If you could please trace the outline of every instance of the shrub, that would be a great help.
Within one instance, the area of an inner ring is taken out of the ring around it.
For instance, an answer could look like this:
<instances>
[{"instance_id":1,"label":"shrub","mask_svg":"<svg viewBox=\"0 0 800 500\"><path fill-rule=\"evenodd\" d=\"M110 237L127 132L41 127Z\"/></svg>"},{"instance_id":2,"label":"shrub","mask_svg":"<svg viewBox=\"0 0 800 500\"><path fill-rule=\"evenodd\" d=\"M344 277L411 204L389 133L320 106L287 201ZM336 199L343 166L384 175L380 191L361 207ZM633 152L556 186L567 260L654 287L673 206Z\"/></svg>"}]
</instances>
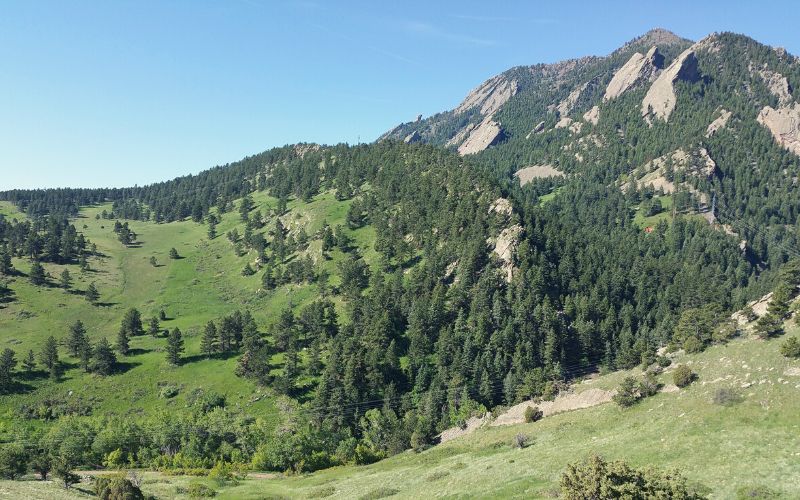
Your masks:
<instances>
[{"instance_id":1,"label":"shrub","mask_svg":"<svg viewBox=\"0 0 800 500\"><path fill-rule=\"evenodd\" d=\"M224 461L217 461L208 474L208 478L215 482L218 486L223 486L230 483L236 483L237 479L234 473L233 467L228 463Z\"/></svg>"},{"instance_id":2,"label":"shrub","mask_svg":"<svg viewBox=\"0 0 800 500\"><path fill-rule=\"evenodd\" d=\"M686 339L683 344L683 348L686 353L698 353L702 351L704 347L703 343L696 337L692 336Z\"/></svg>"},{"instance_id":3,"label":"shrub","mask_svg":"<svg viewBox=\"0 0 800 500\"><path fill-rule=\"evenodd\" d=\"M636 403L641 397L639 390L639 385L635 377L630 376L623 379L623 380L615 395L613 396L613 400L619 405L623 407L629 407Z\"/></svg>"},{"instance_id":4,"label":"shrub","mask_svg":"<svg viewBox=\"0 0 800 500\"><path fill-rule=\"evenodd\" d=\"M524 419L526 423L535 422L543 418L543 412L536 406L527 406L524 413Z\"/></svg>"},{"instance_id":5,"label":"shrub","mask_svg":"<svg viewBox=\"0 0 800 500\"><path fill-rule=\"evenodd\" d=\"M103 500L135 500L144 499L141 489L125 477L121 475L98 477L94 479L94 489L97 497Z\"/></svg>"},{"instance_id":6,"label":"shrub","mask_svg":"<svg viewBox=\"0 0 800 500\"><path fill-rule=\"evenodd\" d=\"M336 488L332 486L323 486L311 492L308 496L308 498L326 498L331 496L335 494Z\"/></svg>"},{"instance_id":7,"label":"shrub","mask_svg":"<svg viewBox=\"0 0 800 500\"><path fill-rule=\"evenodd\" d=\"M28 457L23 448L15 444L9 444L0 448L0 477L13 480L22 475L26 472L28 464Z\"/></svg>"},{"instance_id":8,"label":"shrub","mask_svg":"<svg viewBox=\"0 0 800 500\"><path fill-rule=\"evenodd\" d=\"M715 404L725 406L731 406L741 402L743 399L739 392L732 388L725 387L716 389L712 397L712 402Z\"/></svg>"},{"instance_id":9,"label":"shrub","mask_svg":"<svg viewBox=\"0 0 800 500\"><path fill-rule=\"evenodd\" d=\"M193 498L205 498L214 497L217 492L210 487L202 483L198 482L190 483L186 489L186 494Z\"/></svg>"},{"instance_id":10,"label":"shrub","mask_svg":"<svg viewBox=\"0 0 800 500\"><path fill-rule=\"evenodd\" d=\"M653 469L637 470L621 461L607 462L600 457L593 455L584 461L568 465L566 471L562 474L560 483L562 497L568 500L610 498L679 498L687 500L697 500L705 498L699 491L688 486L685 479L677 472L663 473Z\"/></svg>"},{"instance_id":11,"label":"shrub","mask_svg":"<svg viewBox=\"0 0 800 500\"><path fill-rule=\"evenodd\" d=\"M652 396L658 393L661 385L659 383L652 372L646 373L643 381L639 385L639 391L641 398Z\"/></svg>"},{"instance_id":12,"label":"shrub","mask_svg":"<svg viewBox=\"0 0 800 500\"><path fill-rule=\"evenodd\" d=\"M514 437L512 441L512 445L514 448L521 449L525 448L529 443L529 439L527 435L521 433L517 433Z\"/></svg>"},{"instance_id":13,"label":"shrub","mask_svg":"<svg viewBox=\"0 0 800 500\"><path fill-rule=\"evenodd\" d=\"M681 388L685 387L691 384L696 378L696 374L687 366L682 364L676 367L673 373L673 381L675 385Z\"/></svg>"},{"instance_id":14,"label":"shrub","mask_svg":"<svg viewBox=\"0 0 800 500\"><path fill-rule=\"evenodd\" d=\"M158 396L163 399L169 399L176 396L180 390L177 386L171 385L167 385L162 387Z\"/></svg>"},{"instance_id":15,"label":"shrub","mask_svg":"<svg viewBox=\"0 0 800 500\"><path fill-rule=\"evenodd\" d=\"M104 466L111 469L118 469L122 467L125 463L125 458L123 453L121 449L117 448L107 454L105 459L103 462Z\"/></svg>"},{"instance_id":16,"label":"shrub","mask_svg":"<svg viewBox=\"0 0 800 500\"><path fill-rule=\"evenodd\" d=\"M780 351L783 356L793 358L800 358L800 340L796 337L790 337L783 342L780 347Z\"/></svg>"},{"instance_id":17,"label":"shrub","mask_svg":"<svg viewBox=\"0 0 800 500\"><path fill-rule=\"evenodd\" d=\"M663 368L665 368L671 365L672 361L669 357L665 356L661 355L663 356L658 356L656 359L657 364Z\"/></svg>"}]
</instances>

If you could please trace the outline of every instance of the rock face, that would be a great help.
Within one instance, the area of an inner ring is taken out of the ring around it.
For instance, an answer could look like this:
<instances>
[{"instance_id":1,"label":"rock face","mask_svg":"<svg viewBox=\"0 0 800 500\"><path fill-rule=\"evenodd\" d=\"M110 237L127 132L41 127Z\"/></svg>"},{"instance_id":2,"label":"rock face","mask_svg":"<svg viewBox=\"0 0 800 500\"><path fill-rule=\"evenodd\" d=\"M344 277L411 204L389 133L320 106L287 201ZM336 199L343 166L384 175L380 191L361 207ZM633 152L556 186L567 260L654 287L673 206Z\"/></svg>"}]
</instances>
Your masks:
<instances>
[{"instance_id":1,"label":"rock face","mask_svg":"<svg viewBox=\"0 0 800 500\"><path fill-rule=\"evenodd\" d=\"M724 109L720 109L720 116L713 121L707 128L706 132L705 137L708 138L712 136L719 130L724 129L732 114L733 113Z\"/></svg>"},{"instance_id":2,"label":"rock face","mask_svg":"<svg viewBox=\"0 0 800 500\"><path fill-rule=\"evenodd\" d=\"M597 125L599 118L599 107L596 105L584 114L583 117L586 122L591 123Z\"/></svg>"},{"instance_id":3,"label":"rock face","mask_svg":"<svg viewBox=\"0 0 800 500\"><path fill-rule=\"evenodd\" d=\"M526 139L530 139L530 138L533 134L537 134L542 132L544 129L545 121L541 121L526 135Z\"/></svg>"},{"instance_id":4,"label":"rock face","mask_svg":"<svg viewBox=\"0 0 800 500\"><path fill-rule=\"evenodd\" d=\"M635 85L647 81L651 81L663 66L664 57L658 50L658 48L654 46L644 55L638 52L633 55L614 75L607 87L603 99L605 102L616 98Z\"/></svg>"},{"instance_id":5,"label":"rock face","mask_svg":"<svg viewBox=\"0 0 800 500\"><path fill-rule=\"evenodd\" d=\"M587 82L577 87L564 99L555 107L561 117L566 117L574 108L583 93L587 88L590 82Z\"/></svg>"},{"instance_id":6,"label":"rock face","mask_svg":"<svg viewBox=\"0 0 800 500\"><path fill-rule=\"evenodd\" d=\"M415 130L404 138L404 142L407 143L412 143L417 142L421 140L421 136L418 131Z\"/></svg>"},{"instance_id":7,"label":"rock face","mask_svg":"<svg viewBox=\"0 0 800 500\"><path fill-rule=\"evenodd\" d=\"M680 54L672 64L658 76L648 91L642 103L641 113L643 117L647 117L651 114L657 118L667 121L675 106L677 98L674 89L674 83L679 80L694 82L698 79L697 60L693 49L689 48Z\"/></svg>"},{"instance_id":8,"label":"rock face","mask_svg":"<svg viewBox=\"0 0 800 500\"><path fill-rule=\"evenodd\" d=\"M772 94L778 98L780 107L785 107L793 102L790 85L785 77L779 73L763 68L758 72Z\"/></svg>"},{"instance_id":9,"label":"rock face","mask_svg":"<svg viewBox=\"0 0 800 500\"><path fill-rule=\"evenodd\" d=\"M508 80L501 74L490 79L471 91L458 107L454 110L455 114L460 114L480 105L480 112L484 117L492 114L496 111L512 97L517 91L518 85L516 80Z\"/></svg>"},{"instance_id":10,"label":"rock face","mask_svg":"<svg viewBox=\"0 0 800 500\"><path fill-rule=\"evenodd\" d=\"M777 143L794 154L800 155L800 103L795 103L793 107L783 107L776 109L769 106L764 107L759 113L757 119L758 122L768 128Z\"/></svg>"},{"instance_id":11,"label":"rock face","mask_svg":"<svg viewBox=\"0 0 800 500\"><path fill-rule=\"evenodd\" d=\"M513 278L514 266L514 257L523 229L520 225L515 224L509 227L504 228L497 237L494 246L493 252L503 263L501 268L504 273L507 282L511 282Z\"/></svg>"},{"instance_id":12,"label":"rock face","mask_svg":"<svg viewBox=\"0 0 800 500\"><path fill-rule=\"evenodd\" d=\"M470 131L466 139L458 148L458 154L463 155L473 154L482 151L497 141L502 135L502 130L500 126L497 122L493 121L491 116L487 116L479 125Z\"/></svg>"}]
</instances>

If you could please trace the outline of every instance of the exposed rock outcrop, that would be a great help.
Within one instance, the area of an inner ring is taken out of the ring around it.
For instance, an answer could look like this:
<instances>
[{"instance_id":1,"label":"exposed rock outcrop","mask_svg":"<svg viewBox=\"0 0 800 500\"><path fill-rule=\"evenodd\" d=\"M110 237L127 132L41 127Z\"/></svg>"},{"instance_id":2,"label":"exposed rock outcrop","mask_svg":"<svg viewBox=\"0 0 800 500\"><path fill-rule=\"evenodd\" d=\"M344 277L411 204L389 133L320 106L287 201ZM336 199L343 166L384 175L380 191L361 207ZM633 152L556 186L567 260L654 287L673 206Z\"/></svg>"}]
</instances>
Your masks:
<instances>
[{"instance_id":1,"label":"exposed rock outcrop","mask_svg":"<svg viewBox=\"0 0 800 500\"><path fill-rule=\"evenodd\" d=\"M590 82L587 82L577 87L564 99L555 107L561 117L567 116L574 108L583 93L587 88Z\"/></svg>"},{"instance_id":2,"label":"exposed rock outcrop","mask_svg":"<svg viewBox=\"0 0 800 500\"><path fill-rule=\"evenodd\" d=\"M480 113L485 117L494 113L514 95L515 95L518 89L518 85L516 80L509 80L503 75L498 75L490 79L471 91L458 107L453 111L457 114L463 113L475 107L480 106Z\"/></svg>"},{"instance_id":3,"label":"exposed rock outcrop","mask_svg":"<svg viewBox=\"0 0 800 500\"><path fill-rule=\"evenodd\" d=\"M514 268L514 257L523 229L520 225L515 224L502 230L495 240L494 245L493 252L503 263L501 268L504 274L507 282L511 282L513 278Z\"/></svg>"},{"instance_id":4,"label":"exposed rock outcrop","mask_svg":"<svg viewBox=\"0 0 800 500\"><path fill-rule=\"evenodd\" d=\"M489 209L489 213L496 213L507 217L513 215L513 208L511 204L508 199L500 197L491 204Z\"/></svg>"},{"instance_id":5,"label":"exposed rock outcrop","mask_svg":"<svg viewBox=\"0 0 800 500\"><path fill-rule=\"evenodd\" d=\"M544 128L545 122L546 121L541 121L526 135L526 139L530 139L530 138L533 134L537 134L542 132Z\"/></svg>"},{"instance_id":6,"label":"exposed rock outcrop","mask_svg":"<svg viewBox=\"0 0 800 500\"><path fill-rule=\"evenodd\" d=\"M764 107L759 113L757 119L758 122L768 128L777 143L789 151L800 156L800 103L796 103L791 107L783 107L776 109L769 106Z\"/></svg>"},{"instance_id":7,"label":"exposed rock outcrop","mask_svg":"<svg viewBox=\"0 0 800 500\"><path fill-rule=\"evenodd\" d=\"M562 128L568 128L573 122L572 118L567 117L563 117L553 126L557 129Z\"/></svg>"},{"instance_id":8,"label":"exposed rock outcrop","mask_svg":"<svg viewBox=\"0 0 800 500\"><path fill-rule=\"evenodd\" d=\"M732 111L728 111L723 108L720 111L720 116L715 119L709 125L706 132L705 137L708 138L712 136L719 130L723 129L726 125L732 115Z\"/></svg>"},{"instance_id":9,"label":"exposed rock outcrop","mask_svg":"<svg viewBox=\"0 0 800 500\"><path fill-rule=\"evenodd\" d=\"M663 66L664 59L663 55L659 52L657 47L654 46L644 55L638 52L633 55L613 76L606 89L603 100L608 101L618 97L627 90L637 84L647 81L651 81Z\"/></svg>"},{"instance_id":10,"label":"exposed rock outcrop","mask_svg":"<svg viewBox=\"0 0 800 500\"><path fill-rule=\"evenodd\" d=\"M502 130L498 122L493 121L491 116L487 116L477 127L470 131L466 139L458 148L458 153L461 155L473 154L484 150L497 141L502 135Z\"/></svg>"},{"instance_id":11,"label":"exposed rock outcrop","mask_svg":"<svg viewBox=\"0 0 800 500\"><path fill-rule=\"evenodd\" d=\"M521 169L514 173L514 176L518 177L521 187L528 183L537 178L556 177L563 177L565 174L551 165L533 165Z\"/></svg>"},{"instance_id":12,"label":"exposed rock outcrop","mask_svg":"<svg viewBox=\"0 0 800 500\"><path fill-rule=\"evenodd\" d=\"M595 105L583 115L584 120L589 123L596 125L599 120L599 106Z\"/></svg>"},{"instance_id":13,"label":"exposed rock outcrop","mask_svg":"<svg viewBox=\"0 0 800 500\"><path fill-rule=\"evenodd\" d=\"M767 68L763 68L757 72L761 77L771 93L779 99L779 107L785 107L791 104L793 100L791 92L791 88L787 79L779 73L771 71Z\"/></svg>"},{"instance_id":14,"label":"exposed rock outcrop","mask_svg":"<svg viewBox=\"0 0 800 500\"><path fill-rule=\"evenodd\" d=\"M679 80L694 82L698 79L697 60L693 49L689 48L680 54L670 66L662 72L652 84L643 101L641 111L643 117L655 116L657 118L667 121L675 106L677 97L674 90L674 83Z\"/></svg>"},{"instance_id":15,"label":"exposed rock outcrop","mask_svg":"<svg viewBox=\"0 0 800 500\"><path fill-rule=\"evenodd\" d=\"M415 130L404 138L404 142L407 143L412 143L417 142L421 140L421 136L418 131Z\"/></svg>"}]
</instances>

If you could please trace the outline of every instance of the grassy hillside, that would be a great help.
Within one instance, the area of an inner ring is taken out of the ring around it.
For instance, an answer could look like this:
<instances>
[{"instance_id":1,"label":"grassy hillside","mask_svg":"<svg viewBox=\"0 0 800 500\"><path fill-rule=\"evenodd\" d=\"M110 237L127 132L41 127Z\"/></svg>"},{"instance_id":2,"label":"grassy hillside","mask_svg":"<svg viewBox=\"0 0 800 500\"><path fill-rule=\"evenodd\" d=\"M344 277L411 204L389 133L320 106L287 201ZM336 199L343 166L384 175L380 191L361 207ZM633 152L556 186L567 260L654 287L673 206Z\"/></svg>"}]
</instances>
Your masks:
<instances>
[{"instance_id":1,"label":"grassy hillside","mask_svg":"<svg viewBox=\"0 0 800 500\"><path fill-rule=\"evenodd\" d=\"M796 418L800 408L800 362L782 357L778 352L780 340L763 341L748 337L712 347L697 355L678 354L660 380L671 385L671 368L681 363L688 364L699 377L691 386L678 392L663 392L625 410L612 403L547 417L537 423L485 428L418 454L410 451L369 466L335 468L311 474L289 477L250 478L234 486L219 487L207 479L144 473L143 491L161 497L180 498L189 484L200 482L218 490L220 498L378 498L382 495L398 498L447 497L547 497L557 491L559 477L566 465L595 452L609 459L623 459L637 466L680 469L689 480L708 487L712 498L732 498L749 487L768 486L781 498L797 498L800 493L800 421ZM48 482L0 482L0 494L33 498L74 498L80 493L70 494ZM635 370L605 375L581 384L576 391L592 387L614 389L624 375L640 373ZM714 402L716 392L721 388L732 389L742 400L725 405ZM529 436L530 446L516 450L511 443L518 432ZM800 335L800 328L793 324L786 335Z\"/></svg>"},{"instance_id":2,"label":"grassy hillside","mask_svg":"<svg viewBox=\"0 0 800 500\"><path fill-rule=\"evenodd\" d=\"M62 348L61 357L69 364L62 383L54 384L43 376L24 381L29 386L24 393L0 397L3 409L0 418L7 422L16 417L15 410L19 404L32 404L45 398L80 398L92 405L94 414L145 414L171 407L182 406L184 396L195 388L209 389L228 396L229 404L245 406L250 414L274 416L275 408L256 385L234 375L235 357L207 359L200 355L200 335L204 324L240 308L250 310L262 331L267 331L281 310L291 304L296 310L318 297L317 285L288 284L269 292L261 290L260 274L242 277L241 269L254 258L252 252L239 258L224 233L235 228L242 234L244 225L236 211L222 215L216 239L208 240L207 226L188 221L165 224L129 221L131 228L138 236L138 245L122 246L113 230L114 220L95 219L97 214L110 209L110 204L84 208L74 225L96 246L100 257L90 258L90 270L82 273L77 265L64 266L45 263L45 269L52 277L50 287L33 286L24 275L31 269L28 259L13 259L13 266L21 273L9 281L14 299L0 308L0 342L16 351L20 359L30 348L38 353L49 334L61 340L66 337L69 325L79 319L85 324L90 338L94 341L104 335L113 344L122 317L128 308L137 307L145 321L163 308L169 320L160 323L163 329L181 328L186 342L185 362L179 367L169 367L164 354L165 339L143 335L131 339L132 355L121 359L123 373L108 378L85 374ZM350 201L336 201L331 193L322 193L309 202L291 201L283 218L290 231L302 227L311 236L327 223L333 227L343 223ZM331 275L330 284L337 284L336 263L343 255L334 249L329 260L322 260L320 242L312 240L306 251ZM367 263L375 261L375 253L372 249L373 229L369 226L350 232L356 246L360 247ZM73 290L68 292L56 287L55 282L65 266L74 278ZM264 193L254 193L256 208L266 213L278 202ZM90 283L95 283L101 295L100 304L94 307L81 295ZM181 387L181 395L168 400L159 397L160 386L167 383ZM9 203L3 203L1 208L7 216L20 216ZM175 247L181 257L176 260L169 259L169 249ZM266 227L274 226L274 217L269 217ZM157 266L150 265L150 257L156 257Z\"/></svg>"}]
</instances>

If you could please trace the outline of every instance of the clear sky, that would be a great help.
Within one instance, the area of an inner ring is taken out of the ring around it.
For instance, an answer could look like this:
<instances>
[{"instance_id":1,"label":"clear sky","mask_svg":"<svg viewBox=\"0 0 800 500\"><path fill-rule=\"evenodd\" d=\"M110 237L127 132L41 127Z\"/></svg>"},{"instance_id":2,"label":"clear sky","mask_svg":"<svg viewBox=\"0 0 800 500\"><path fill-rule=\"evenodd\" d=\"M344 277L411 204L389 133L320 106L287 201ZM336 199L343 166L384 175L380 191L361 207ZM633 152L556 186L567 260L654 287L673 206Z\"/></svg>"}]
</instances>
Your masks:
<instances>
[{"instance_id":1,"label":"clear sky","mask_svg":"<svg viewBox=\"0 0 800 500\"><path fill-rule=\"evenodd\" d=\"M206 169L279 145L303 141L326 143L370 141L399 122L454 107L469 90L491 76L516 65L550 62L585 55L603 55L653 27L664 27L695 41L713 31L736 31L800 55L800 10L795 2L741 1L500 2L387 0L352 1L186 0L136 1L0 0L0 189L27 187L140 185Z\"/></svg>"}]
</instances>

